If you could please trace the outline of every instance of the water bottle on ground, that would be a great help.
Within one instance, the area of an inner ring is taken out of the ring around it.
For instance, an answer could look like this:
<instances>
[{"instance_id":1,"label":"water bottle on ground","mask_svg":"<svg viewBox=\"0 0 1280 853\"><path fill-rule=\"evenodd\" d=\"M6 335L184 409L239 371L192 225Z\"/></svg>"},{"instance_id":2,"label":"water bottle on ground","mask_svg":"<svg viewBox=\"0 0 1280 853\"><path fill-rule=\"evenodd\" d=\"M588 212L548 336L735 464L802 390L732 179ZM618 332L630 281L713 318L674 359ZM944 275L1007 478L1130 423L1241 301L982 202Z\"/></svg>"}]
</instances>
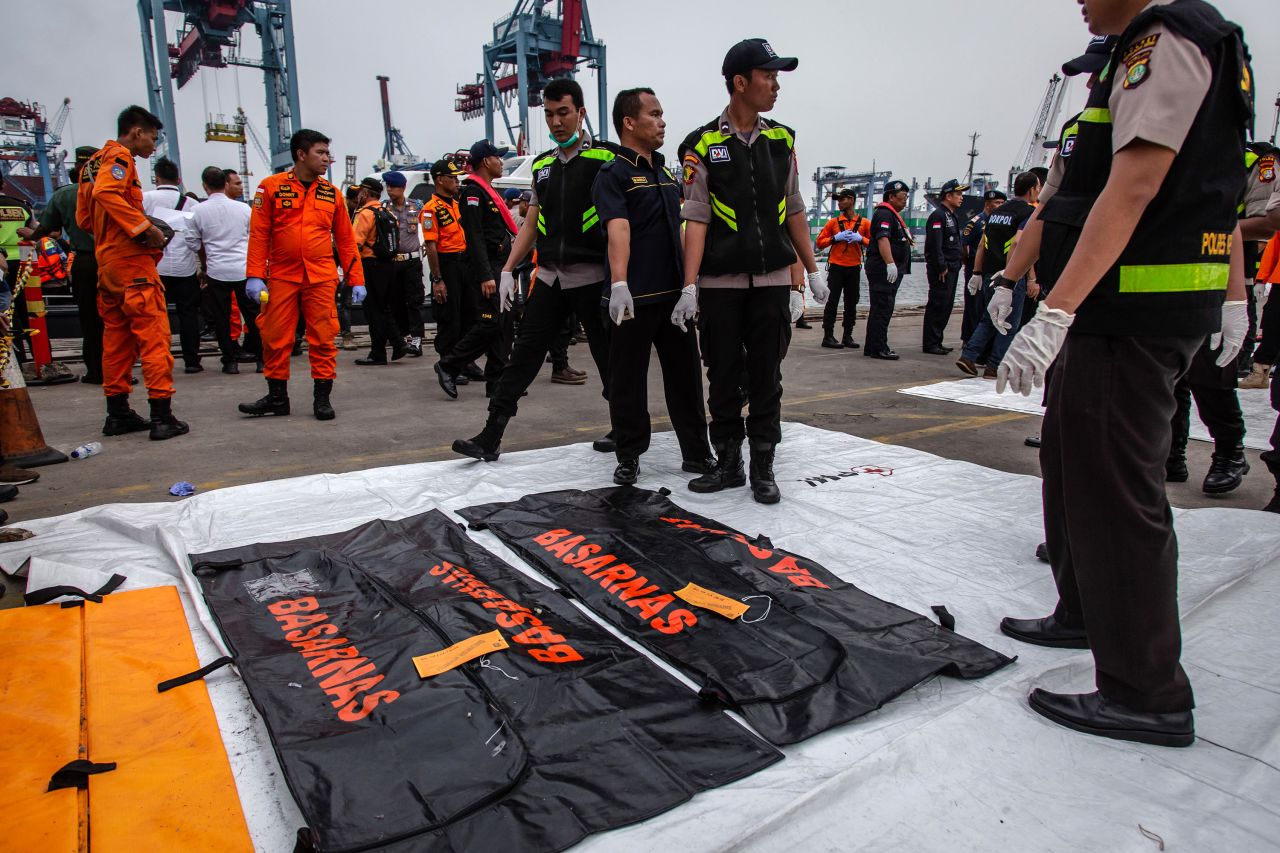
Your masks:
<instances>
[{"instance_id":1,"label":"water bottle on ground","mask_svg":"<svg viewBox=\"0 0 1280 853\"><path fill-rule=\"evenodd\" d=\"M104 447L101 442L89 442L79 446L72 451L70 455L73 459L82 459L100 453Z\"/></svg>"}]
</instances>

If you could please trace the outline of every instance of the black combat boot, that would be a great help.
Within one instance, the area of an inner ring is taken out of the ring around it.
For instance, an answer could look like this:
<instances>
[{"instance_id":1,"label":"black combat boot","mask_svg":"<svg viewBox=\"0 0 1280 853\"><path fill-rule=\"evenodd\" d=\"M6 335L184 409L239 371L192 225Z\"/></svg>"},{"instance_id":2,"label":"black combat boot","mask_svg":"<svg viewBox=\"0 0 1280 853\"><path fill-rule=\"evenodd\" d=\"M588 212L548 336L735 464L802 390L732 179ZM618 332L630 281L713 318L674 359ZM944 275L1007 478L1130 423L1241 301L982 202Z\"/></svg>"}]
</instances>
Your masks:
<instances>
[{"instance_id":1,"label":"black combat boot","mask_svg":"<svg viewBox=\"0 0 1280 853\"><path fill-rule=\"evenodd\" d=\"M111 436L120 435L149 429L151 425L149 421L143 418L129 406L129 394L107 396L107 415L102 431L104 435Z\"/></svg>"},{"instance_id":2,"label":"black combat boot","mask_svg":"<svg viewBox=\"0 0 1280 853\"><path fill-rule=\"evenodd\" d=\"M775 445L768 442L750 441L750 484L754 499L759 503L772 504L780 502L781 494L775 481L773 469Z\"/></svg>"},{"instance_id":3,"label":"black combat boot","mask_svg":"<svg viewBox=\"0 0 1280 853\"><path fill-rule=\"evenodd\" d=\"M1202 491L1207 494L1220 494L1229 492L1240 486L1244 476L1250 469L1244 453L1243 443L1239 443L1233 450L1226 452L1217 452L1213 454L1211 466L1202 484Z\"/></svg>"},{"instance_id":4,"label":"black combat boot","mask_svg":"<svg viewBox=\"0 0 1280 853\"><path fill-rule=\"evenodd\" d=\"M855 349L859 349L859 344L854 340L853 335L852 327L846 327L843 336L841 343L844 348Z\"/></svg>"},{"instance_id":5,"label":"black combat boot","mask_svg":"<svg viewBox=\"0 0 1280 853\"><path fill-rule=\"evenodd\" d=\"M335 418L336 414L330 402L330 396L334 380L327 380L315 379L314 383L313 398L313 412L316 420L331 420Z\"/></svg>"},{"instance_id":6,"label":"black combat boot","mask_svg":"<svg viewBox=\"0 0 1280 853\"><path fill-rule=\"evenodd\" d=\"M479 460L489 462L499 459L501 442L509 417L495 414L491 412L485 426L478 435L470 439L459 439L454 441L452 447L454 452Z\"/></svg>"},{"instance_id":7,"label":"black combat boot","mask_svg":"<svg viewBox=\"0 0 1280 853\"><path fill-rule=\"evenodd\" d=\"M711 471L689 482L687 487L692 491L698 493L707 493L716 492L728 487L736 487L745 485L746 479L741 452L741 439L723 444L713 444L716 454L716 465Z\"/></svg>"},{"instance_id":8,"label":"black combat boot","mask_svg":"<svg viewBox=\"0 0 1280 853\"><path fill-rule=\"evenodd\" d=\"M151 440L165 440L189 433L188 424L178 420L173 416L171 408L171 398L153 398L149 400L150 406L150 432L149 436Z\"/></svg>"},{"instance_id":9,"label":"black combat boot","mask_svg":"<svg viewBox=\"0 0 1280 853\"><path fill-rule=\"evenodd\" d=\"M268 390L267 395L251 403L245 404L239 404L238 408L241 413L255 416L270 415L286 416L290 414L290 405L287 390L287 380L267 378Z\"/></svg>"},{"instance_id":10,"label":"black combat boot","mask_svg":"<svg viewBox=\"0 0 1280 853\"><path fill-rule=\"evenodd\" d=\"M821 344L822 348L827 348L836 349L843 348L843 344L836 339L834 335L834 327L824 325L824 332Z\"/></svg>"},{"instance_id":11,"label":"black combat boot","mask_svg":"<svg viewBox=\"0 0 1280 853\"><path fill-rule=\"evenodd\" d=\"M1178 483L1185 482L1189 479L1189 471L1186 463L1185 452L1181 452L1173 450L1166 462L1166 482L1174 482Z\"/></svg>"},{"instance_id":12,"label":"black combat boot","mask_svg":"<svg viewBox=\"0 0 1280 853\"><path fill-rule=\"evenodd\" d=\"M1280 513L1280 460L1273 460L1270 456L1275 455L1275 451L1266 451L1261 454L1262 460L1269 470L1276 482L1275 493L1266 506L1262 507L1264 511Z\"/></svg>"}]
</instances>

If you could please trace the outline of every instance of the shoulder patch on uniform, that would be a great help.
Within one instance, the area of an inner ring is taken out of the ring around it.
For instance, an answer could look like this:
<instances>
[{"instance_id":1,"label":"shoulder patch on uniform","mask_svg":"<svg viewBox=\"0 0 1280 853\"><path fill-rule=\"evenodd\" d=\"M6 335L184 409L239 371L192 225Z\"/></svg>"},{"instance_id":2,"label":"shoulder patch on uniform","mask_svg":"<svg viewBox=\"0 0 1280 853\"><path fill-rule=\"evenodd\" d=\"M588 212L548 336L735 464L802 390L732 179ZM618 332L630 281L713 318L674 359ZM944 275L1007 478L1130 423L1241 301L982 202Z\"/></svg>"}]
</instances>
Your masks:
<instances>
[{"instance_id":1,"label":"shoulder patch on uniform","mask_svg":"<svg viewBox=\"0 0 1280 853\"><path fill-rule=\"evenodd\" d=\"M473 196L467 196L467 204L470 206L480 206L480 198Z\"/></svg>"},{"instance_id":2,"label":"shoulder patch on uniform","mask_svg":"<svg viewBox=\"0 0 1280 853\"><path fill-rule=\"evenodd\" d=\"M1154 33L1139 40L1129 47L1122 57L1121 62L1126 68L1126 72L1121 88L1128 89L1135 88L1151 76L1150 60L1155 46L1161 33Z\"/></svg>"},{"instance_id":3,"label":"shoulder patch on uniform","mask_svg":"<svg viewBox=\"0 0 1280 853\"><path fill-rule=\"evenodd\" d=\"M1260 159L1258 172L1259 180L1263 183L1270 183L1275 181L1277 175L1275 155L1266 155Z\"/></svg>"},{"instance_id":4,"label":"shoulder patch on uniform","mask_svg":"<svg viewBox=\"0 0 1280 853\"><path fill-rule=\"evenodd\" d=\"M111 171L112 176L118 180L123 180L126 175L126 171L123 166L116 164L112 166Z\"/></svg>"}]
</instances>

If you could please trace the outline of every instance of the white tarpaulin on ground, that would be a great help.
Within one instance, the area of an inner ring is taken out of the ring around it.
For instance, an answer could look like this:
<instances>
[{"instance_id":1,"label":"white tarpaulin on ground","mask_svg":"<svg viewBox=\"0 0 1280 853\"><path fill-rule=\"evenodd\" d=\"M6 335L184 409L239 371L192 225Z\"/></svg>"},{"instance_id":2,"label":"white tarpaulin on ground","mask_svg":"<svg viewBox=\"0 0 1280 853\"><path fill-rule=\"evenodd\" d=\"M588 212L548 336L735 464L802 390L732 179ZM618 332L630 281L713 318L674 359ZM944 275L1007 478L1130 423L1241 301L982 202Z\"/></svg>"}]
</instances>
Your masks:
<instances>
[{"instance_id":1,"label":"white tarpaulin on ground","mask_svg":"<svg viewBox=\"0 0 1280 853\"><path fill-rule=\"evenodd\" d=\"M1039 389L1028 397L1007 390L1004 394L997 394L994 380L970 378L899 389L901 393L928 398L1043 416L1042 393ZM1269 389L1239 389L1238 394L1246 428L1245 447L1263 450L1270 449L1269 439L1277 419L1277 412L1270 407ZM1193 402L1191 417L1190 437L1195 440L1212 442L1207 429L1199 418Z\"/></svg>"},{"instance_id":2,"label":"white tarpaulin on ground","mask_svg":"<svg viewBox=\"0 0 1280 853\"><path fill-rule=\"evenodd\" d=\"M1274 850L1280 826L1280 516L1235 508L1178 511L1185 662L1197 696L1197 744L1184 751L1134 745L1076 734L1036 716L1024 702L1031 686L1079 692L1093 689L1090 654L1018 644L997 632L999 617L1047 614L1056 597L1048 568L1033 557L1041 535L1039 480L814 428L786 423L776 469L785 500L773 507L755 504L745 488L703 496L687 491L674 436L661 433L643 460L642 487L669 487L677 504L809 557L867 591L926 615L933 604L947 605L960 633L1019 658L1015 664L977 682L932 678L872 714L784 750L787 760L636 826L589 838L579 850L1058 850L1157 851L1157 836L1172 850ZM507 455L490 465L458 460L313 476L216 490L174 503L109 505L25 524L38 537L0 547L0 566L11 573L31 557L32 588L65 582L85 588L118 572L130 578L124 589L161 584L179 585L203 663L216 657L209 619L184 555L337 531L369 521L519 497L532 491L609 486L614 460L579 444ZM301 822L260 722L234 669L223 669L207 678L251 832L260 851L289 851ZM490 533L470 534L518 568L524 565Z\"/></svg>"}]
</instances>

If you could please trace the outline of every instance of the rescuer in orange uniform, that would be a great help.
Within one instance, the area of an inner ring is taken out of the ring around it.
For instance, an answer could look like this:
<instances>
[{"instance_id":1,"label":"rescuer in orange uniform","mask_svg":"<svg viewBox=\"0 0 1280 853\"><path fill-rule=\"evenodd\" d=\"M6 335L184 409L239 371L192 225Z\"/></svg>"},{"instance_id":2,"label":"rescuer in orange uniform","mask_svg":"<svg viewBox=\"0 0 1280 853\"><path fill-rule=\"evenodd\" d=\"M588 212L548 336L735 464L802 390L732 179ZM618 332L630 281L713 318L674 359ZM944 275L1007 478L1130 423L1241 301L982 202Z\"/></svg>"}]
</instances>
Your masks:
<instances>
[{"instance_id":1,"label":"rescuer in orange uniform","mask_svg":"<svg viewBox=\"0 0 1280 853\"><path fill-rule=\"evenodd\" d=\"M828 259L828 283L830 294L824 311L822 347L858 349L859 345L853 338L853 329L856 323L856 308L860 293L860 279L864 248L870 241L870 220L855 212L856 192L853 188L841 188L835 195L840 214L826 223L816 239L817 248L830 248ZM844 300L843 339L838 342L834 335L838 307L842 296Z\"/></svg>"},{"instance_id":2,"label":"rescuer in orange uniform","mask_svg":"<svg viewBox=\"0 0 1280 853\"><path fill-rule=\"evenodd\" d=\"M329 138L316 131L304 129L293 134L290 142L294 163L289 171L269 176L260 182L253 202L246 270L246 292L252 300L268 297L258 318L268 394L252 403L238 405L241 412L252 415L289 415L287 387L291 355L299 313L304 317L314 389L312 410L319 421L336 417L329 398L336 373L337 312L334 296L339 274L334 262L335 252L343 270L345 284L352 288L352 302L359 303L365 298L364 280L346 207L337 187L323 176L330 162Z\"/></svg>"},{"instance_id":3,"label":"rescuer in orange uniform","mask_svg":"<svg viewBox=\"0 0 1280 853\"><path fill-rule=\"evenodd\" d=\"M125 109L118 117L118 140L109 140L85 165L81 173L76 210L77 225L93 235L99 271L97 303L103 323L103 390L108 404L103 434L117 435L149 428L151 440L162 440L188 433L188 425L174 418L171 410L173 361L166 299L156 265L163 252L167 236L143 214L142 193L133 158L148 157L155 151L161 120L136 104ZM129 407L133 361L140 358L150 405L149 423Z\"/></svg>"}]
</instances>

